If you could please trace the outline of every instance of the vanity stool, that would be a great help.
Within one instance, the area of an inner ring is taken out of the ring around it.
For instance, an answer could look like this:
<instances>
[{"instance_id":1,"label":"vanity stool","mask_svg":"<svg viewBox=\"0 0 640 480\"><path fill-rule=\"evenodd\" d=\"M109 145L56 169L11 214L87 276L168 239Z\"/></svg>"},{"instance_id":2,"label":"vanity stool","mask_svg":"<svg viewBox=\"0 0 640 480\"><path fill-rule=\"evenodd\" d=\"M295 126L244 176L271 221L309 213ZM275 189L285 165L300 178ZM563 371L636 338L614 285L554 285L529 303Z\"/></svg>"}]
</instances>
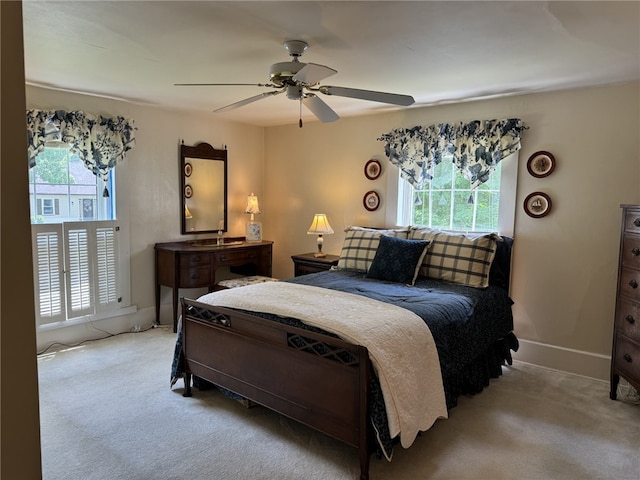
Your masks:
<instances>
[{"instance_id":1,"label":"vanity stool","mask_svg":"<svg viewBox=\"0 0 640 480\"><path fill-rule=\"evenodd\" d=\"M223 280L217 283L214 290L220 290L233 288L256 284L261 283L273 281L277 281L277 279L270 277L262 276L256 275L258 276L249 276L231 279Z\"/></svg>"}]
</instances>

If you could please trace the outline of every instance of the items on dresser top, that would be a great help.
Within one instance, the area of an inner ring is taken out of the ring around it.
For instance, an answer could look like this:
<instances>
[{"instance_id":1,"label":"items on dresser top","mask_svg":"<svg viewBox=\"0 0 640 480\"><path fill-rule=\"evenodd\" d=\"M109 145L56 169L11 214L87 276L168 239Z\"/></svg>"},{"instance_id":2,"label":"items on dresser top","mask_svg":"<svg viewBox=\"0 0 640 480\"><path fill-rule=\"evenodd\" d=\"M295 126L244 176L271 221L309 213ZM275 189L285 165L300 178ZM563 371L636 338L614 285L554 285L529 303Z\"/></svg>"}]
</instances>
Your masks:
<instances>
[{"instance_id":1,"label":"items on dresser top","mask_svg":"<svg viewBox=\"0 0 640 480\"><path fill-rule=\"evenodd\" d=\"M178 289L183 288L206 288L210 291L215 290L217 270L223 267L229 267L235 273L243 275L257 275L271 278L272 268L272 241L266 241L246 243L243 238L226 238L224 244L218 246L216 239L208 239L193 241L159 243L155 244L156 322L160 323L160 295L162 286L172 287L173 309L173 328L175 333L177 328L178 306Z\"/></svg>"},{"instance_id":2,"label":"items on dresser top","mask_svg":"<svg viewBox=\"0 0 640 480\"><path fill-rule=\"evenodd\" d=\"M618 272L618 279L611 370L610 398L615 400L617 396L617 387L621 376L631 384L635 389L640 390L640 205L620 205L623 211L622 218Z\"/></svg>"}]
</instances>

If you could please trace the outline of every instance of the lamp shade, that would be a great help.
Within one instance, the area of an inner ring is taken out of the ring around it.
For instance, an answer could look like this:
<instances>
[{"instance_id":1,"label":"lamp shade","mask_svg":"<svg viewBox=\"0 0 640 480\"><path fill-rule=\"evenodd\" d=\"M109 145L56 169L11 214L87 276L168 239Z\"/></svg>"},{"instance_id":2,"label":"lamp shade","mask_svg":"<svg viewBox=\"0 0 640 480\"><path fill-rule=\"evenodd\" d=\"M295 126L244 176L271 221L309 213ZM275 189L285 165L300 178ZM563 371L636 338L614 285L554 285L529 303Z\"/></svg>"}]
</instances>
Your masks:
<instances>
[{"instance_id":1,"label":"lamp shade","mask_svg":"<svg viewBox=\"0 0 640 480\"><path fill-rule=\"evenodd\" d=\"M322 235L323 234L333 234L334 232L328 221L326 214L315 214L314 218L311 225L308 230L307 234L311 235L312 234Z\"/></svg>"},{"instance_id":2,"label":"lamp shade","mask_svg":"<svg viewBox=\"0 0 640 480\"><path fill-rule=\"evenodd\" d=\"M259 209L258 198L252 193L248 196L247 205L247 206L244 213L249 214L259 214L261 213Z\"/></svg>"}]
</instances>

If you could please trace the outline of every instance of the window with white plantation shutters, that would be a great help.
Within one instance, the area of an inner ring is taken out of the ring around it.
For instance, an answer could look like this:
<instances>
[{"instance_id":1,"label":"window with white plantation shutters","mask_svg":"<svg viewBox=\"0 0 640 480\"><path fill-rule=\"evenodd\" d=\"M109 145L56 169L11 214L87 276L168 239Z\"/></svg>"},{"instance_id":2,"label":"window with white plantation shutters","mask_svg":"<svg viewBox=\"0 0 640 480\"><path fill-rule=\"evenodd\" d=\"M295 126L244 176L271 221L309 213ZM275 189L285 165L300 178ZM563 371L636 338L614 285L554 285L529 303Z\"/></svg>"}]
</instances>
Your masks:
<instances>
[{"instance_id":1,"label":"window with white plantation shutters","mask_svg":"<svg viewBox=\"0 0 640 480\"><path fill-rule=\"evenodd\" d=\"M118 270L119 266L118 241L119 228L116 221L98 221L94 222L69 222L61 224L32 225L34 242L34 264L37 265L35 282L37 314L40 325L83 317L118 309L121 298Z\"/></svg>"}]
</instances>

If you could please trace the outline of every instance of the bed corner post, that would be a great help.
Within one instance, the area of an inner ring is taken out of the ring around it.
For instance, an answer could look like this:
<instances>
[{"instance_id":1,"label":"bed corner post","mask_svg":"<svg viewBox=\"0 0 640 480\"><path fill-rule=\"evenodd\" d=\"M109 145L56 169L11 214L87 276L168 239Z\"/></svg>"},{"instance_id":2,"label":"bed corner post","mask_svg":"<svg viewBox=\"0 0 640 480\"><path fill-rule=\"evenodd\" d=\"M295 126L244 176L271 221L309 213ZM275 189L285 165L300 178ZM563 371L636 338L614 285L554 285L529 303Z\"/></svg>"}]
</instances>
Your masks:
<instances>
[{"instance_id":1,"label":"bed corner post","mask_svg":"<svg viewBox=\"0 0 640 480\"><path fill-rule=\"evenodd\" d=\"M369 471L371 452L372 439L371 434L372 429L370 424L369 415L369 400L371 363L369 358L368 351L365 347L358 347L359 353L359 381L361 386L359 403L360 403L359 447L360 473L360 480L369 480Z\"/></svg>"}]
</instances>

